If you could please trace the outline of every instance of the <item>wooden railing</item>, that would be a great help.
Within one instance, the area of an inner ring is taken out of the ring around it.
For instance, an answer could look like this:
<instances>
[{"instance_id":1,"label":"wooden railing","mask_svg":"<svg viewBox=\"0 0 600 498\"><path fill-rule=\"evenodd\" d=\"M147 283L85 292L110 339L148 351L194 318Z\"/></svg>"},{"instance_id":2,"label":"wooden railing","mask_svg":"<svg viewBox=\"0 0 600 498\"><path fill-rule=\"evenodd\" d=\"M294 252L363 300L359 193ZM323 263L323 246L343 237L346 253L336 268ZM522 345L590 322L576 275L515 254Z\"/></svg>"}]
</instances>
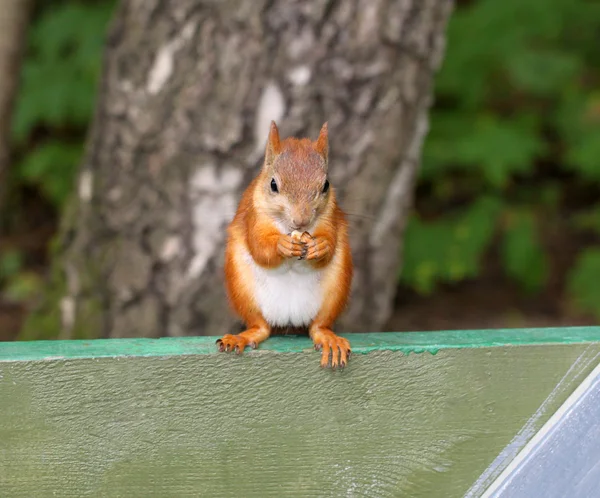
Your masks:
<instances>
[{"instance_id":1,"label":"wooden railing","mask_svg":"<svg viewBox=\"0 0 600 498\"><path fill-rule=\"evenodd\" d=\"M163 497L196 496L276 497L293 496L455 497L483 495L488 489L501 489L498 479L506 479L508 467L600 361L600 327L579 328L352 334L353 357L344 371L321 370L318 356L307 337L275 337L241 356L216 352L215 337L0 343L0 497L90 496Z\"/></svg>"}]
</instances>

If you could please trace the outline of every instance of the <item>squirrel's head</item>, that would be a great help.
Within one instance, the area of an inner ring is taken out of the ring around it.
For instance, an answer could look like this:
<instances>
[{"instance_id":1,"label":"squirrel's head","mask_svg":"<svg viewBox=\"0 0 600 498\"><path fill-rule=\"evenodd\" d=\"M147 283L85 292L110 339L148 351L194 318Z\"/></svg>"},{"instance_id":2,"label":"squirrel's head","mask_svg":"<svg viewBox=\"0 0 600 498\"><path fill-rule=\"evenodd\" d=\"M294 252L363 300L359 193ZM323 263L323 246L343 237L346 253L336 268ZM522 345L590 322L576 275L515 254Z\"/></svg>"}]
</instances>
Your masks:
<instances>
[{"instance_id":1,"label":"squirrel's head","mask_svg":"<svg viewBox=\"0 0 600 498\"><path fill-rule=\"evenodd\" d=\"M290 138L281 141L276 123L272 121L266 148L264 165L258 181L260 209L274 218L282 231L287 234L295 230L302 231L309 230L319 216L327 207L333 195L327 176L328 162L328 133L327 122L323 125L317 140Z\"/></svg>"}]
</instances>

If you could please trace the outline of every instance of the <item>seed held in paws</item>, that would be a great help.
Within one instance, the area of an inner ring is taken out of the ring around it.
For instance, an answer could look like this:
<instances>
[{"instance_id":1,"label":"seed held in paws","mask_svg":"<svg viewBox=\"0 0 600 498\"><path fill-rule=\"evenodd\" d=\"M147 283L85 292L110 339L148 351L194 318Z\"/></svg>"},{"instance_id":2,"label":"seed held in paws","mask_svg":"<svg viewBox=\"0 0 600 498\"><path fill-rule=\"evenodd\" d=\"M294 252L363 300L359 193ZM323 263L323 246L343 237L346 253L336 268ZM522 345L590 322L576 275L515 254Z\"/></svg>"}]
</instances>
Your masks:
<instances>
[{"instance_id":1,"label":"seed held in paws","mask_svg":"<svg viewBox=\"0 0 600 498\"><path fill-rule=\"evenodd\" d=\"M301 260L305 259L308 251L307 240L311 240L312 238L308 232L302 232L295 230L290 233L290 237L299 242L303 242L303 247L301 256L297 259Z\"/></svg>"}]
</instances>

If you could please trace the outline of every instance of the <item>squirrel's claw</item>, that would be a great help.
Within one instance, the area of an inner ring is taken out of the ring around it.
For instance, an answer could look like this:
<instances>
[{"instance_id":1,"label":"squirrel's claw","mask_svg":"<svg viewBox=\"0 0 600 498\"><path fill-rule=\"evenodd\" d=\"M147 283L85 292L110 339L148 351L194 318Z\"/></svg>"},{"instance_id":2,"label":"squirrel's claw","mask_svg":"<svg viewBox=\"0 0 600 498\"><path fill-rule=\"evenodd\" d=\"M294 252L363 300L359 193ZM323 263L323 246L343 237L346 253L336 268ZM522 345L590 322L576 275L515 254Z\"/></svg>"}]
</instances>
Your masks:
<instances>
[{"instance_id":1,"label":"squirrel's claw","mask_svg":"<svg viewBox=\"0 0 600 498\"><path fill-rule=\"evenodd\" d=\"M320 365L324 368L330 367L334 369L338 368L342 369L347 365L351 353L350 344L348 340L334 334L330 329L326 331L321 331L313 337L315 351L321 351L321 360Z\"/></svg>"},{"instance_id":2,"label":"squirrel's claw","mask_svg":"<svg viewBox=\"0 0 600 498\"><path fill-rule=\"evenodd\" d=\"M301 257L305 249L304 244L288 235L283 235L278 239L277 249L279 254L287 258Z\"/></svg>"},{"instance_id":3,"label":"squirrel's claw","mask_svg":"<svg viewBox=\"0 0 600 498\"><path fill-rule=\"evenodd\" d=\"M256 349L256 343L251 343L245 338L238 335L226 334L222 338L217 340L216 342L219 352L229 352L234 351L237 355L242 354L246 346L248 345Z\"/></svg>"},{"instance_id":4,"label":"squirrel's claw","mask_svg":"<svg viewBox=\"0 0 600 498\"><path fill-rule=\"evenodd\" d=\"M306 260L319 260L325 257L330 253L331 249L330 245L327 239L321 238L314 238L308 247L308 250L306 256Z\"/></svg>"}]
</instances>

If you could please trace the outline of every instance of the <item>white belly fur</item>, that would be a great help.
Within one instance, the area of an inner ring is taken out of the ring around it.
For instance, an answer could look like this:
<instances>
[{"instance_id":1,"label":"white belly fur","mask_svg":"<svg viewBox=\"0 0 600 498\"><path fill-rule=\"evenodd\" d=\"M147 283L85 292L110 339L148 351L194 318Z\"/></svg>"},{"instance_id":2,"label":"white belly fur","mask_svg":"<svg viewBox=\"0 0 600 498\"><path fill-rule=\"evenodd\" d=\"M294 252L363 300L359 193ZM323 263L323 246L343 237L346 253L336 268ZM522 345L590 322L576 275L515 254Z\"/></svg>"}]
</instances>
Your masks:
<instances>
[{"instance_id":1,"label":"white belly fur","mask_svg":"<svg viewBox=\"0 0 600 498\"><path fill-rule=\"evenodd\" d=\"M294 260L285 261L280 267L272 269L266 269L256 264L248 252L246 258L252 269L254 277L254 294L264 317L271 326L308 326L316 316L321 306L323 297L321 286L321 279L323 270L316 270L304 261Z\"/></svg>"}]
</instances>

